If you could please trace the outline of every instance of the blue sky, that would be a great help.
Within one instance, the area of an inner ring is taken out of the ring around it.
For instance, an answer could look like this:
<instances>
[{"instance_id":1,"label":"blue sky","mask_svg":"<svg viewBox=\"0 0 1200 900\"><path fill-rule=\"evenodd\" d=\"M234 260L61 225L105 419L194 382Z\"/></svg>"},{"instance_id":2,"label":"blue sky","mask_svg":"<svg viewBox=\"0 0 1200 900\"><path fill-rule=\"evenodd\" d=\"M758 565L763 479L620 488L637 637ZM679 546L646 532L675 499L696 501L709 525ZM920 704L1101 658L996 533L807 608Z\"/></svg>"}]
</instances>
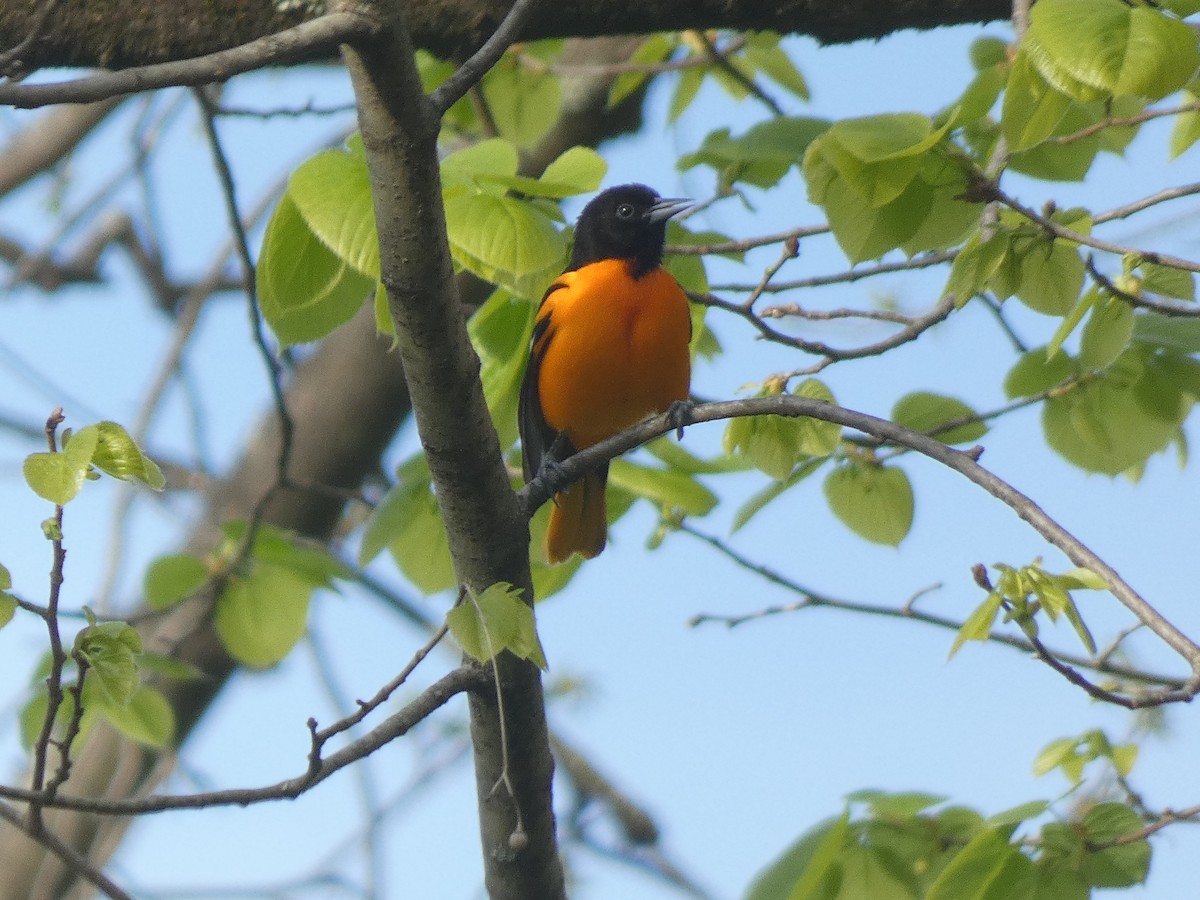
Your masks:
<instances>
[{"instance_id":1,"label":"blue sky","mask_svg":"<svg viewBox=\"0 0 1200 900\"><path fill-rule=\"evenodd\" d=\"M732 629L686 624L695 613L743 613L796 598L746 574L682 533L645 553L656 514L643 503L616 528L610 548L537 612L553 685L572 678L587 687L552 704L551 725L658 818L667 854L717 898L736 898L759 868L811 825L840 811L845 794L860 788L931 791L989 813L1066 790L1060 776L1032 777L1031 761L1046 742L1099 726L1121 738L1131 717L1095 704L1048 669L1005 648L971 646L946 663L951 635L922 626L818 610L769 618ZM248 896L319 864L358 826L364 790L384 806L401 797L381 828L383 897L473 898L481 895L473 777L463 760L413 791L414 766L454 752L465 710L455 703L416 737L384 748L366 767L367 786L347 772L294 803L154 817L135 826L112 871L139 895L206 897L223 887L254 888L221 896ZM1069 565L1013 515L959 477L923 459L904 460L917 492L916 526L897 550L868 545L831 518L814 477L730 539L740 551L817 590L854 600L896 605L935 583L921 607L962 618L981 598L968 573L974 562L1024 564L1042 555L1051 571ZM121 254L109 253L104 266L128 287L103 293L81 288L51 300L20 290L0 306L0 411L34 423L62 404L76 427L100 417L130 422L171 337L171 323L152 310ZM1200 612L1190 596L1200 574L1194 542L1197 489L1194 466L1182 470L1167 455L1152 460L1140 485L1082 474L1045 450L1034 410L1007 417L985 437L983 463L1028 494L1111 563L1185 632L1200 635ZM303 769L307 717L335 718L308 647L301 647L277 669L235 678L185 749L173 790L276 782ZM780 96L788 113L841 116L893 111L933 112L953 99L969 72L965 48L979 33L1005 34L996 27L902 34L876 43L824 48L804 39L789 44L815 96L811 106ZM971 305L917 343L880 359L836 365L822 375L845 406L886 416L896 398L915 388L955 394L981 410L997 406L1012 353L988 314ZM241 298L210 302L186 361L206 422L201 442L214 465L225 465L266 402L262 365L250 348ZM605 148L609 185L640 179L671 196L707 197L713 185L705 169L679 175L673 162L717 123L743 132L763 111L708 89L674 129L665 128L666 87L651 93L647 129ZM348 699L374 693L424 641L358 590L314 603L321 657ZM224 218L200 131L190 122L167 132L156 172L172 191L165 225L172 247L187 246L197 271L224 239ZM1015 190L1030 207L1052 197L1101 209L1194 177L1194 151L1167 167L1162 127L1148 128L1125 160L1104 156L1083 189L1017 180ZM0 507L8 512L0 555L23 594L41 596L50 558L37 526L48 510L20 482L19 459L34 448L0 432ZM244 207L255 201L281 161L300 160L336 122L222 122ZM1166 735L1147 741L1133 779L1153 806L1187 806L1200 800L1195 714L1186 708L1169 711ZM114 488L96 484L68 509L68 603L88 602L105 564ZM695 375L699 394L728 399L744 384L801 364L784 349L752 341L748 327L711 316L728 353ZM726 202L693 221L741 238L821 221L795 172L750 212ZM193 503L185 498L137 503L118 597L135 593L139 562L172 548ZM264 106L349 97L340 74L264 75L235 82L232 101ZM864 305L885 296L911 312L932 304L945 276L913 273L802 298L813 305ZM671 898L678 893L593 854L570 857L577 897ZM1194 884L1195 829L1175 826L1160 840L1149 886L1131 896L1169 900ZM30 622L16 622L0 634L4 710L14 710L43 636ZM1196 207L1187 201L1106 233L1196 259L1196 237L1172 223ZM119 128L84 148L66 196L77 203L125 151ZM176 389L148 445L172 453L192 453L189 417ZM696 528L725 537L738 500L766 480L747 473L711 483L728 500ZM36 237L52 233L43 190L27 189L2 225ZM846 267L831 240L806 242L784 277L830 273ZM1128 622L1115 600L1086 596L1085 616L1099 634ZM753 280L778 251L751 254L745 270L709 268L713 280ZM1032 345L1046 340L1055 322L1018 310L1012 322ZM683 443L693 452L717 452L721 426L689 428ZM866 326L843 326L821 334L850 345L879 335ZM1132 641L1139 661L1154 669L1171 662L1141 635ZM0 730L0 763L10 772L21 764L14 734ZM427 681L454 662L445 654L423 669ZM407 431L391 454L398 460L415 445ZM358 872L360 856L339 854L343 871ZM1064 630L1055 645L1075 650L1074 636ZM447 598L431 598L425 607L440 616ZM302 896L344 896L328 885ZM29 378L12 354L40 373ZM385 561L373 572L394 579Z\"/></svg>"}]
</instances>

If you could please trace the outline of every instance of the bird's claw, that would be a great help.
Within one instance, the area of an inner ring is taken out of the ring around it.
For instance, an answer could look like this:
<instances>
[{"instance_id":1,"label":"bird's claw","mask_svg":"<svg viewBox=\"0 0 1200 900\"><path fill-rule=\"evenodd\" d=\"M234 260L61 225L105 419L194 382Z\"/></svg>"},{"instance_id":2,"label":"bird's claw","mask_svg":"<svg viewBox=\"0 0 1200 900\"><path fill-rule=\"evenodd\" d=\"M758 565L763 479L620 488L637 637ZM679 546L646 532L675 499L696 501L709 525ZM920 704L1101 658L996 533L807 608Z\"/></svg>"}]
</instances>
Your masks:
<instances>
[{"instance_id":1,"label":"bird's claw","mask_svg":"<svg viewBox=\"0 0 1200 900\"><path fill-rule=\"evenodd\" d=\"M673 402L666 411L667 421L676 434L678 440L682 439L685 426L693 423L692 412L695 405L692 400L678 400Z\"/></svg>"}]
</instances>

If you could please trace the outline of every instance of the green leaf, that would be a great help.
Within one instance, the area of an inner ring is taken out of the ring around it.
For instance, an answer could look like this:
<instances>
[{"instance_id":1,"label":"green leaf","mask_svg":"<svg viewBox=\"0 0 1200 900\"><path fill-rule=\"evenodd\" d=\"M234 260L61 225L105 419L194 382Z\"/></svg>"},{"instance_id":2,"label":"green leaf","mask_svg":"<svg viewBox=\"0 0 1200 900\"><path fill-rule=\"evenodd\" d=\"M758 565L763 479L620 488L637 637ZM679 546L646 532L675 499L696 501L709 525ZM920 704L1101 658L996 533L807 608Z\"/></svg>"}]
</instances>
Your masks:
<instances>
[{"instance_id":1,"label":"green leaf","mask_svg":"<svg viewBox=\"0 0 1200 900\"><path fill-rule=\"evenodd\" d=\"M332 252L310 229L289 194L284 194L266 227L257 270L257 291L263 316L283 344L295 344L320 339L354 316L374 287L375 280L364 275Z\"/></svg>"},{"instance_id":2,"label":"green leaf","mask_svg":"<svg viewBox=\"0 0 1200 900\"><path fill-rule=\"evenodd\" d=\"M126 623L114 621L85 627L76 636L73 649L88 661L89 667L84 681L85 693L105 708L123 707L129 703L139 685L139 676L136 658L142 651L142 641L136 629Z\"/></svg>"},{"instance_id":3,"label":"green leaf","mask_svg":"<svg viewBox=\"0 0 1200 900\"><path fill-rule=\"evenodd\" d=\"M22 745L26 750L30 749L40 736L48 710L47 687L43 684L38 684L29 700L22 708L19 715L20 737ZM54 726L51 735L61 740L75 711L75 702L73 693L65 692L56 713ZM90 728L94 715L85 709L76 741L82 739ZM72 750L77 745L73 741Z\"/></svg>"},{"instance_id":4,"label":"green leaf","mask_svg":"<svg viewBox=\"0 0 1200 900\"><path fill-rule=\"evenodd\" d=\"M153 609L164 609L188 597L204 584L209 575L207 568L200 560L190 554L176 554L158 558L148 567L143 580L143 591L148 604Z\"/></svg>"},{"instance_id":5,"label":"green leaf","mask_svg":"<svg viewBox=\"0 0 1200 900\"><path fill-rule=\"evenodd\" d=\"M1075 304L1083 285L1085 270L1084 263L1078 250L1058 240L1047 243L1039 241L1020 257L1020 282L1016 289L1016 296L1029 308L1046 315L1059 316L1067 314Z\"/></svg>"},{"instance_id":6,"label":"green leaf","mask_svg":"<svg viewBox=\"0 0 1200 900\"><path fill-rule=\"evenodd\" d=\"M256 529L250 555L255 562L266 563L288 572L305 581L312 587L333 588L333 579L354 579L354 573L323 546L315 542L307 541L295 533L267 524L260 524ZM230 547L238 546L244 538L247 522L240 520L223 523L222 530Z\"/></svg>"},{"instance_id":7,"label":"green leaf","mask_svg":"<svg viewBox=\"0 0 1200 900\"><path fill-rule=\"evenodd\" d=\"M1179 386L1172 382L1152 358L1148 365L1136 351L1127 351L1100 376L1047 400L1042 412L1042 422L1048 444L1067 460L1087 471L1116 475L1142 464L1152 455L1166 448L1175 437L1190 405Z\"/></svg>"},{"instance_id":8,"label":"green leaf","mask_svg":"<svg viewBox=\"0 0 1200 900\"><path fill-rule=\"evenodd\" d=\"M1044 77L1062 91L1085 102L1117 95L1132 95L1158 100L1182 88L1200 65L1196 36L1186 24L1145 6L1131 6L1118 0L1044 0L1032 10L1025 42L1032 60Z\"/></svg>"},{"instance_id":9,"label":"green leaf","mask_svg":"<svg viewBox=\"0 0 1200 900\"><path fill-rule=\"evenodd\" d=\"M184 681L194 681L203 679L207 677L203 671L196 666L173 656L149 652L144 652L138 659L139 670L144 673L149 673L173 680Z\"/></svg>"},{"instance_id":10,"label":"green leaf","mask_svg":"<svg viewBox=\"0 0 1200 900\"><path fill-rule=\"evenodd\" d=\"M1048 773L1074 759L1079 755L1077 749L1079 740L1072 738L1061 738L1053 741L1046 745L1038 754L1033 763L1032 769L1034 774L1039 777Z\"/></svg>"},{"instance_id":11,"label":"green leaf","mask_svg":"<svg viewBox=\"0 0 1200 900\"><path fill-rule=\"evenodd\" d=\"M1132 743L1125 743L1113 747L1111 757L1114 768L1121 777L1129 777L1136 763L1139 753L1139 745Z\"/></svg>"},{"instance_id":12,"label":"green leaf","mask_svg":"<svg viewBox=\"0 0 1200 900\"><path fill-rule=\"evenodd\" d=\"M372 194L365 158L361 151L356 152L337 149L319 153L305 162L293 172L288 181L287 196L311 231L337 258L371 281L379 279L380 263Z\"/></svg>"},{"instance_id":13,"label":"green leaf","mask_svg":"<svg viewBox=\"0 0 1200 900\"><path fill-rule=\"evenodd\" d=\"M468 146L445 157L440 164L440 172L444 188L450 195L454 186L479 187L481 183L477 180L481 175L499 178L516 176L519 165L519 154L512 142L501 138L492 138Z\"/></svg>"},{"instance_id":14,"label":"green leaf","mask_svg":"<svg viewBox=\"0 0 1200 900\"><path fill-rule=\"evenodd\" d=\"M557 193L540 195L562 197L597 191L607 171L607 161L590 147L574 146L565 151L547 166L539 180L545 189L551 185ZM570 193L561 193L569 189Z\"/></svg>"},{"instance_id":15,"label":"green leaf","mask_svg":"<svg viewBox=\"0 0 1200 900\"><path fill-rule=\"evenodd\" d=\"M366 524L360 549L359 564L364 565L384 549L388 549L407 579L425 594L433 594L453 587L458 584L437 502L430 488L430 474L423 455L418 454L401 465L398 472L398 482L377 506Z\"/></svg>"},{"instance_id":16,"label":"green leaf","mask_svg":"<svg viewBox=\"0 0 1200 900\"><path fill-rule=\"evenodd\" d=\"M18 604L15 597L5 592L0 591L0 628L2 628L10 622L14 616ZM0 569L4 568L0 565Z\"/></svg>"},{"instance_id":17,"label":"green leaf","mask_svg":"<svg viewBox=\"0 0 1200 900\"><path fill-rule=\"evenodd\" d=\"M916 876L910 863L878 848L851 843L844 851L840 859L841 881L839 892L840 896L871 898L875 900L918 900L919 892Z\"/></svg>"},{"instance_id":18,"label":"green leaf","mask_svg":"<svg viewBox=\"0 0 1200 900\"><path fill-rule=\"evenodd\" d=\"M1133 307L1125 300L1115 297L1111 297L1092 307L1091 315L1082 332L1079 361L1084 368L1096 370L1108 367L1124 352L1132 339L1134 324Z\"/></svg>"},{"instance_id":19,"label":"green leaf","mask_svg":"<svg viewBox=\"0 0 1200 900\"><path fill-rule=\"evenodd\" d=\"M1075 374L1071 359L1063 354L1048 355L1046 348L1037 348L1023 354L1006 375L1003 386L1006 396L1010 399L1035 395L1061 384Z\"/></svg>"},{"instance_id":20,"label":"green leaf","mask_svg":"<svg viewBox=\"0 0 1200 900\"><path fill-rule=\"evenodd\" d=\"M1058 181L1082 181L1090 170L1100 150L1108 146L1103 131L1077 136L1064 143L1050 139L1076 134L1097 124L1109 114L1103 103L1082 104L1071 102L1052 129L1047 140L1029 148L1012 154L1009 160L1010 168L1036 178ZM1120 146L1115 139L1111 144Z\"/></svg>"},{"instance_id":21,"label":"green leaf","mask_svg":"<svg viewBox=\"0 0 1200 900\"><path fill-rule=\"evenodd\" d=\"M785 51L779 46L781 38L780 34L764 31L748 34L746 47L741 56L757 71L761 71L778 84L800 99L805 100L810 99L809 87L802 74Z\"/></svg>"},{"instance_id":22,"label":"green leaf","mask_svg":"<svg viewBox=\"0 0 1200 900\"><path fill-rule=\"evenodd\" d=\"M955 257L944 293L954 297L956 307L961 308L974 296L984 290L1008 254L1010 243L1005 237L994 236L985 243L977 231L966 243Z\"/></svg>"},{"instance_id":23,"label":"green leaf","mask_svg":"<svg viewBox=\"0 0 1200 900\"><path fill-rule=\"evenodd\" d=\"M23 471L26 482L38 496L62 507L77 495L87 477L96 447L99 442L99 430L94 426L88 426L64 438L62 451L57 453L45 452L30 454L24 462Z\"/></svg>"},{"instance_id":24,"label":"green leaf","mask_svg":"<svg viewBox=\"0 0 1200 900\"><path fill-rule=\"evenodd\" d=\"M848 810L823 832L818 843L813 847L803 874L787 895L787 900L817 900L827 895L825 887L848 841L850 828L849 823L849 814ZM757 896L752 895L753 900L761 900Z\"/></svg>"},{"instance_id":25,"label":"green leaf","mask_svg":"<svg viewBox=\"0 0 1200 900\"><path fill-rule=\"evenodd\" d=\"M468 322L468 332L482 363L481 378L487 403L503 449L510 448L517 438L517 412L521 384L525 366L526 353L533 327L536 305L526 300L514 298L503 290L498 290L475 313Z\"/></svg>"},{"instance_id":26,"label":"green leaf","mask_svg":"<svg viewBox=\"0 0 1200 900\"><path fill-rule=\"evenodd\" d=\"M838 423L807 417L799 417L791 420L797 424L796 435L796 446L801 453L810 456L829 456L840 446L842 428ZM792 391L793 396L819 400L832 405L836 403L833 393L824 383L814 378L805 378Z\"/></svg>"},{"instance_id":27,"label":"green leaf","mask_svg":"<svg viewBox=\"0 0 1200 900\"><path fill-rule=\"evenodd\" d=\"M881 819L904 819L911 818L933 807L946 802L945 796L920 792L888 792L871 789L865 789L850 794L845 798L850 802L861 802L869 805L872 816Z\"/></svg>"},{"instance_id":28,"label":"green leaf","mask_svg":"<svg viewBox=\"0 0 1200 900\"><path fill-rule=\"evenodd\" d=\"M736 532L767 505L787 490L806 478L827 462L831 457L812 457L796 467L785 481L772 481L765 487L754 494L738 508L730 529L731 533Z\"/></svg>"},{"instance_id":29,"label":"green leaf","mask_svg":"<svg viewBox=\"0 0 1200 900\"><path fill-rule=\"evenodd\" d=\"M1135 315L1134 330L1134 340L1154 345L1160 347L1171 348L1187 353L1200 353L1200 320L1182 318L1150 312Z\"/></svg>"},{"instance_id":30,"label":"green leaf","mask_svg":"<svg viewBox=\"0 0 1200 900\"><path fill-rule=\"evenodd\" d=\"M524 148L534 145L557 121L562 101L562 91L559 77L548 70L523 63L519 55L507 53L484 77L481 83L482 93L501 136Z\"/></svg>"},{"instance_id":31,"label":"green leaf","mask_svg":"<svg viewBox=\"0 0 1200 900\"><path fill-rule=\"evenodd\" d=\"M977 70L981 71L988 68L1006 63L1009 43L996 37L984 36L973 41L969 48L968 53L972 66Z\"/></svg>"},{"instance_id":32,"label":"green leaf","mask_svg":"<svg viewBox=\"0 0 1200 900\"><path fill-rule=\"evenodd\" d=\"M103 716L119 731L131 740L156 748L166 747L171 741L175 732L175 718L173 709L163 694L156 689L143 685L133 694L128 703L122 706L105 706L102 711Z\"/></svg>"},{"instance_id":33,"label":"green leaf","mask_svg":"<svg viewBox=\"0 0 1200 900\"><path fill-rule=\"evenodd\" d=\"M1195 299L1194 274L1188 271L1158 264L1143 260L1139 267L1141 274L1141 289L1150 293L1173 298L1190 301Z\"/></svg>"},{"instance_id":34,"label":"green leaf","mask_svg":"<svg viewBox=\"0 0 1200 900\"><path fill-rule=\"evenodd\" d=\"M787 481L796 465L810 456L826 456L832 453L840 443L841 426L820 420L770 415L729 419L723 438L723 448L728 455L742 455L754 466L778 481ZM832 392L822 383L814 379L807 379L795 388L794 395L834 403ZM779 393L778 384L769 384L757 396L773 396Z\"/></svg>"},{"instance_id":35,"label":"green leaf","mask_svg":"<svg viewBox=\"0 0 1200 900\"><path fill-rule=\"evenodd\" d=\"M1122 844L1086 854L1082 867L1082 873L1086 881L1094 887L1107 888L1127 887L1144 882L1148 873L1151 856L1151 846L1144 838L1127 844ZM1107 843L1140 831L1145 824L1134 810L1119 802L1106 802L1095 805L1085 814L1081 823L1090 844Z\"/></svg>"},{"instance_id":36,"label":"green leaf","mask_svg":"<svg viewBox=\"0 0 1200 900\"><path fill-rule=\"evenodd\" d=\"M1054 133L1071 104L1070 98L1049 84L1031 63L1028 52L1021 48L1012 63L1002 108L1001 129L1010 151L1016 153L1039 145Z\"/></svg>"},{"instance_id":37,"label":"green leaf","mask_svg":"<svg viewBox=\"0 0 1200 900\"><path fill-rule=\"evenodd\" d=\"M1050 356L1058 355L1062 345L1092 308L1102 299L1097 289L1085 291L1070 311L1066 314L1053 335L1046 349L1046 353Z\"/></svg>"},{"instance_id":38,"label":"green leaf","mask_svg":"<svg viewBox=\"0 0 1200 900\"><path fill-rule=\"evenodd\" d=\"M948 129L949 123L937 129L928 117L914 114L892 114L840 120L812 142L805 159L805 171L807 176L810 158L820 157L822 163L832 167L841 181L872 208L880 208L893 202L908 190L921 168L922 156L938 144Z\"/></svg>"},{"instance_id":39,"label":"green leaf","mask_svg":"<svg viewBox=\"0 0 1200 900\"><path fill-rule=\"evenodd\" d=\"M948 655L948 659L953 657L968 640L984 641L988 638L996 618L1000 611L1003 596L998 591L990 591L984 602L974 610L959 629Z\"/></svg>"},{"instance_id":40,"label":"green leaf","mask_svg":"<svg viewBox=\"0 0 1200 900\"><path fill-rule=\"evenodd\" d=\"M948 444L958 444L976 441L987 433L987 426L970 406L954 398L929 392L913 392L902 397L894 406L891 417L896 423L915 431L927 433ZM976 420L948 429L942 429L945 424L964 419Z\"/></svg>"},{"instance_id":41,"label":"green leaf","mask_svg":"<svg viewBox=\"0 0 1200 900\"><path fill-rule=\"evenodd\" d=\"M668 58L678 45L673 37L663 34L656 34L648 37L629 58L629 62L638 65L654 65L662 62ZM645 72L622 72L615 80L609 92L607 107L611 110L640 88L652 76Z\"/></svg>"},{"instance_id":42,"label":"green leaf","mask_svg":"<svg viewBox=\"0 0 1200 900\"><path fill-rule=\"evenodd\" d=\"M743 900L788 900L794 889L801 890L801 884L807 882L802 896L820 896L815 890L830 874L850 835L849 815L848 810L840 817L823 821L797 840L776 860L756 876Z\"/></svg>"},{"instance_id":43,"label":"green leaf","mask_svg":"<svg viewBox=\"0 0 1200 900\"><path fill-rule=\"evenodd\" d=\"M740 182L763 188L773 187L794 166L800 163L808 146L831 126L827 120L808 117L777 117L756 125L738 138L731 137L729 129L723 128L709 133L698 150L680 157L677 166L683 172L701 164L709 166L718 172L720 184L727 187Z\"/></svg>"},{"instance_id":44,"label":"green leaf","mask_svg":"<svg viewBox=\"0 0 1200 900\"><path fill-rule=\"evenodd\" d=\"M1029 820L1037 818L1049 810L1050 806L1049 801L1037 800L1021 804L991 816L986 821L986 825L990 827L1003 826L1015 826Z\"/></svg>"},{"instance_id":45,"label":"green leaf","mask_svg":"<svg viewBox=\"0 0 1200 900\"><path fill-rule=\"evenodd\" d=\"M452 253L457 263L482 278L504 287L516 295L532 299L538 299L550 280L561 270L566 254L566 240L547 216L532 204L514 198L482 194L464 194L448 198L444 207Z\"/></svg>"},{"instance_id":46,"label":"green leaf","mask_svg":"<svg viewBox=\"0 0 1200 900\"><path fill-rule=\"evenodd\" d=\"M911 484L903 470L872 464L851 463L835 469L825 478L824 491L831 510L848 527L863 538L878 543L893 546L898 545L908 533L912 523L914 502Z\"/></svg>"},{"instance_id":47,"label":"green leaf","mask_svg":"<svg viewBox=\"0 0 1200 900\"><path fill-rule=\"evenodd\" d=\"M533 608L521 599L521 591L506 583L499 583L490 587L477 596L470 596L447 614L447 623L453 636L465 652L480 662L487 662L506 649L520 658L529 660L543 670L548 668L536 630Z\"/></svg>"},{"instance_id":48,"label":"green leaf","mask_svg":"<svg viewBox=\"0 0 1200 900\"><path fill-rule=\"evenodd\" d=\"M1011 826L988 828L969 841L954 857L933 883L925 896L925 900L988 900L1021 896L1015 889L1031 874L1032 864L1016 847L1009 843Z\"/></svg>"},{"instance_id":49,"label":"green leaf","mask_svg":"<svg viewBox=\"0 0 1200 900\"><path fill-rule=\"evenodd\" d=\"M679 117L691 104L697 95L703 83L706 74L703 68L697 67L690 67L682 70L679 74L675 90L672 95L668 111L668 124L674 124Z\"/></svg>"},{"instance_id":50,"label":"green leaf","mask_svg":"<svg viewBox=\"0 0 1200 900\"><path fill-rule=\"evenodd\" d=\"M165 478L159 467L146 455L123 427L116 422L102 421L95 425L98 439L92 458L92 464L110 476L128 481L136 480L157 491L165 486Z\"/></svg>"},{"instance_id":51,"label":"green leaf","mask_svg":"<svg viewBox=\"0 0 1200 900\"><path fill-rule=\"evenodd\" d=\"M1177 116L1170 136L1169 147L1171 158L1176 158L1191 148L1200 138L1200 111L1190 110L1181 113ZM1188 98L1195 100L1189 93Z\"/></svg>"},{"instance_id":52,"label":"green leaf","mask_svg":"<svg viewBox=\"0 0 1200 900\"><path fill-rule=\"evenodd\" d=\"M703 516L712 510L718 501L714 493L689 474L677 471L644 466L619 457L610 464L609 479L611 483L665 507L678 509L690 516Z\"/></svg>"},{"instance_id":53,"label":"green leaf","mask_svg":"<svg viewBox=\"0 0 1200 900\"><path fill-rule=\"evenodd\" d=\"M217 601L215 613L215 628L226 648L235 659L249 667L264 668L277 664L289 653L306 631L309 602L314 588L310 581L284 569L264 564L256 564L248 576L231 576Z\"/></svg>"}]
</instances>

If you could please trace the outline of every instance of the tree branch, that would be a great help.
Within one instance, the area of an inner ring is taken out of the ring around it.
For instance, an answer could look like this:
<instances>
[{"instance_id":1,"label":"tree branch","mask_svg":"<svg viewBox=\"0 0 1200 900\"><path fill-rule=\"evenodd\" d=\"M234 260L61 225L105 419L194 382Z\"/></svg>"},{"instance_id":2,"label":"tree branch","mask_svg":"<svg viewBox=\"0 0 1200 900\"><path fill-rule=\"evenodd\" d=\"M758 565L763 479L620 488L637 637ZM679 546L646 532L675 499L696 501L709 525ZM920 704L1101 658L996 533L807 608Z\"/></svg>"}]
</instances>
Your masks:
<instances>
[{"instance_id":1,"label":"tree branch","mask_svg":"<svg viewBox=\"0 0 1200 900\"><path fill-rule=\"evenodd\" d=\"M451 106L465 95L501 57L530 21L533 10L540 0L514 0L511 8L497 29L491 34L483 45L444 82L429 94L429 99L439 114L444 114Z\"/></svg>"},{"instance_id":2,"label":"tree branch","mask_svg":"<svg viewBox=\"0 0 1200 900\"><path fill-rule=\"evenodd\" d=\"M219 806L244 805L274 800L294 799L349 765L364 758L391 741L405 734L456 695L465 692L485 692L491 685L490 671L467 665L452 670L370 731L326 757L310 755L309 765L304 773L268 786L210 791L187 795L153 795L139 799L113 800L61 793L48 800L43 792L0 786L0 795L11 800L44 805L49 808L76 810L108 816L135 816L178 809L199 809ZM315 731L315 723L310 722L310 731Z\"/></svg>"},{"instance_id":3,"label":"tree branch","mask_svg":"<svg viewBox=\"0 0 1200 900\"><path fill-rule=\"evenodd\" d=\"M801 3L731 3L726 0L563 0L545 5L520 33L520 39L609 36L695 29L767 30L810 35L827 44L881 37L905 28L928 29L946 25L1000 21L1010 17L1009 0L917 0L881 4L872 0L817 0ZM57 3L44 34L22 57L27 69L55 66L101 66L120 68L172 61L212 53L259 39L295 24L300 13L278 11L278 3L214 3L209 0L89 0L88 4ZM424 0L406 5L413 43L446 59L464 59L485 42L510 9L511 0ZM0 0L0 48L15 46L30 34L38 4L25 0ZM123 27L126 22L138 22L138 28Z\"/></svg>"},{"instance_id":4,"label":"tree branch","mask_svg":"<svg viewBox=\"0 0 1200 900\"><path fill-rule=\"evenodd\" d=\"M842 425L889 443L910 448L954 470L1013 510L1020 518L1077 565L1103 577L1113 595L1188 663L1192 673L1176 699L1185 700L1200 693L1200 648L1155 609L1109 565L1041 509L1033 500L979 465L976 458L981 448L962 451L889 421L814 399L785 395L694 405L686 415L684 425L736 417L768 414L809 417ZM680 423L678 414L664 414L647 419L616 436L573 455L561 463L555 486L571 483L595 467L651 439L677 429ZM529 516L550 498L548 486L540 479L533 480L517 494Z\"/></svg>"},{"instance_id":5,"label":"tree branch","mask_svg":"<svg viewBox=\"0 0 1200 900\"><path fill-rule=\"evenodd\" d=\"M470 344L451 262L442 203L437 145L439 110L423 93L399 4L380 2L376 9L389 19L390 31L378 38L359 40L343 49L359 109L359 123L371 183L380 252L380 271L412 400L417 431L427 458L458 581L476 594L501 581L514 585L532 603L533 591L528 558L529 530L516 503L479 378L479 360ZM470 706L486 887L493 900L565 897L564 878L557 848L551 794L552 770L540 673L532 664L505 653L494 662L503 702L482 692L472 694ZM493 789L505 777L512 794Z\"/></svg>"},{"instance_id":6,"label":"tree branch","mask_svg":"<svg viewBox=\"0 0 1200 900\"><path fill-rule=\"evenodd\" d=\"M32 108L54 104L94 102L137 92L172 86L196 86L226 80L234 75L274 65L293 63L320 52L331 52L341 43L368 35L372 26L368 19L350 12L338 12L253 41L244 45L189 59L148 65L113 72L107 71L68 81L43 83L0 83L0 104L23 108ZM127 12L112 25L128 17Z\"/></svg>"}]
</instances>

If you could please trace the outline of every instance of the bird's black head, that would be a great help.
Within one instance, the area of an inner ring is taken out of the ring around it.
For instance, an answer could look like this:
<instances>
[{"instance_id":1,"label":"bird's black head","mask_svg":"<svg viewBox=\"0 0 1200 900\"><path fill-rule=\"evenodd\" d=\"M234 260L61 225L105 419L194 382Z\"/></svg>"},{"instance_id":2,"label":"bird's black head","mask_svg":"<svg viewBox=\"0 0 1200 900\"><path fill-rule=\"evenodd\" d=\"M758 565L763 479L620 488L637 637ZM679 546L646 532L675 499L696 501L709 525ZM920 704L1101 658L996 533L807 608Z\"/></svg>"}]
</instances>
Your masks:
<instances>
[{"instance_id":1,"label":"bird's black head","mask_svg":"<svg viewBox=\"0 0 1200 900\"><path fill-rule=\"evenodd\" d=\"M573 270L597 261L614 258L632 260L634 277L639 277L660 265L662 260L667 220L687 207L691 201L675 199L663 199L649 187L638 183L606 189L586 205L577 222L573 252L568 270Z\"/></svg>"}]
</instances>

